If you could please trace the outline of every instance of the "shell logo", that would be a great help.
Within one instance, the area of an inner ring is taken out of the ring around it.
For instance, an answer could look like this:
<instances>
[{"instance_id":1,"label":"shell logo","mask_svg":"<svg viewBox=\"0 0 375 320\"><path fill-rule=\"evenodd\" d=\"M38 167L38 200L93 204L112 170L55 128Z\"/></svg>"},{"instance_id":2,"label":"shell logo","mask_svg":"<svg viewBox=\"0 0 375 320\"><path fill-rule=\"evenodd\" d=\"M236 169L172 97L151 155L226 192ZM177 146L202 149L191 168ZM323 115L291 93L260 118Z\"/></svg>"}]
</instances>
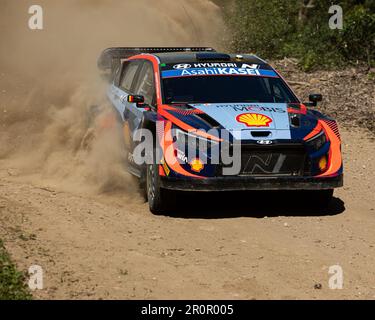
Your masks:
<instances>
[{"instance_id":1,"label":"shell logo","mask_svg":"<svg viewBox=\"0 0 375 320\"><path fill-rule=\"evenodd\" d=\"M239 115L238 115L236 119L237 121L246 125L249 127L269 127L269 126L272 121L272 119L266 115L254 113L247 113Z\"/></svg>"},{"instance_id":2,"label":"shell logo","mask_svg":"<svg viewBox=\"0 0 375 320\"><path fill-rule=\"evenodd\" d=\"M196 158L192 162L191 160L190 167L191 165L191 170L199 173L200 172L203 170L204 166L201 160Z\"/></svg>"}]
</instances>

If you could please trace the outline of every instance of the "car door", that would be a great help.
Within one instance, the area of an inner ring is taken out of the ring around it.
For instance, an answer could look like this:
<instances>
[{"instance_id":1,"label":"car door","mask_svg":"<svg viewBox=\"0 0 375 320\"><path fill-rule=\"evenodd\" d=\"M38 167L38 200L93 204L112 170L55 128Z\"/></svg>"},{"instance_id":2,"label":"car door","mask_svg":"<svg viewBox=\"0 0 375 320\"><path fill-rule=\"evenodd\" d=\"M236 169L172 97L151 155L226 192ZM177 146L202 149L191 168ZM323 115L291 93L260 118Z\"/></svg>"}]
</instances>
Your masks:
<instances>
[{"instance_id":1,"label":"car door","mask_svg":"<svg viewBox=\"0 0 375 320\"><path fill-rule=\"evenodd\" d=\"M139 128L143 117L143 113L149 108L156 109L156 94L154 74L153 67L152 63L148 61L143 61L138 74L136 78L135 83L133 89L133 94L144 96L145 108L139 107L134 103L129 104L129 111L127 115L127 118L129 122L130 131L134 134L134 131Z\"/></svg>"},{"instance_id":2,"label":"car door","mask_svg":"<svg viewBox=\"0 0 375 320\"><path fill-rule=\"evenodd\" d=\"M113 105L118 112L119 116L123 122L123 135L125 144L125 148L128 154L133 148L133 146L130 131L128 117L130 105L127 101L127 97L132 93L136 78L139 73L141 65L141 61L125 61L121 66L115 75L113 85L112 85L109 93L109 97Z\"/></svg>"},{"instance_id":3,"label":"car door","mask_svg":"<svg viewBox=\"0 0 375 320\"><path fill-rule=\"evenodd\" d=\"M129 159L129 164L139 170L141 169L141 165L134 164L133 151L137 144L134 138L136 134L136 130L140 128L143 118L144 112L148 112L150 108L156 110L156 93L153 66L151 62L145 60L141 64L138 72L135 78L132 89L132 94L136 95L140 95L144 97L144 104L142 107L137 105L136 103L128 103L127 107L125 111L125 119L129 133L130 145L129 154L128 161Z\"/></svg>"},{"instance_id":4,"label":"car door","mask_svg":"<svg viewBox=\"0 0 375 320\"><path fill-rule=\"evenodd\" d=\"M116 77L115 80L115 85L114 100L113 102L115 107L118 111L123 121L126 121L126 118L130 104L127 101L128 95L133 93L133 90L136 78L140 70L141 65L141 61L129 61L123 63L121 72L116 85Z\"/></svg>"},{"instance_id":5,"label":"car door","mask_svg":"<svg viewBox=\"0 0 375 320\"><path fill-rule=\"evenodd\" d=\"M114 103L123 120L123 131L126 149L128 153L128 160L130 165L134 166L133 156L133 152L135 145L133 137L136 131L139 127L143 117L143 113L148 109L139 107L134 103L129 103L127 99L129 95L140 95L144 96L145 102L145 106L149 107L156 108L156 93L153 67L151 62L139 60L135 60L124 63L122 74L119 80L117 91L118 100Z\"/></svg>"}]
</instances>

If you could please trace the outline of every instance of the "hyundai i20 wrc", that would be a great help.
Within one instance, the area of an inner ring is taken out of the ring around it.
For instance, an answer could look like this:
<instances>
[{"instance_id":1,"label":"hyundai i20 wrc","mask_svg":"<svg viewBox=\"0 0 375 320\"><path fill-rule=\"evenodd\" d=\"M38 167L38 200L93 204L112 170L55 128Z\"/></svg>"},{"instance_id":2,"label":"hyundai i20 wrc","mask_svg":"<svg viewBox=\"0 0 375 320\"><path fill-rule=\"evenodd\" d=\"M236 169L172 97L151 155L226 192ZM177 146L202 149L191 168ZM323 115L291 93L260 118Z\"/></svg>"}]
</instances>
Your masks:
<instances>
[{"instance_id":1,"label":"hyundai i20 wrc","mask_svg":"<svg viewBox=\"0 0 375 320\"><path fill-rule=\"evenodd\" d=\"M142 180L151 212L158 214L167 209L172 199L171 191L225 191L248 190L305 190L310 193L312 203L318 203L323 206L328 204L332 197L334 188L343 186L343 169L340 134L335 120L324 115L314 108L323 97L319 94L310 94L308 103L302 103L277 71L257 56L219 53L211 48L108 48L101 55L97 64L110 82L107 94L121 124L123 131L128 171ZM139 148L144 142L140 135L153 141L147 144L148 148ZM150 134L142 135L142 129Z\"/></svg>"}]
</instances>

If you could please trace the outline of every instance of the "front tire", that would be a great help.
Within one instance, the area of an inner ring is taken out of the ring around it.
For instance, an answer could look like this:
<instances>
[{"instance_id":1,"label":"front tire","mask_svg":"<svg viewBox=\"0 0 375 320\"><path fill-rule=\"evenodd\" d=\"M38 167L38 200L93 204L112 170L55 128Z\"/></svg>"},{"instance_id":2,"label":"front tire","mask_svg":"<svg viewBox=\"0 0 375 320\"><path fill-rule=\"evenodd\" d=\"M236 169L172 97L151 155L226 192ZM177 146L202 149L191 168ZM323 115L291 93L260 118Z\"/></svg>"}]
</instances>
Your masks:
<instances>
[{"instance_id":1,"label":"front tire","mask_svg":"<svg viewBox=\"0 0 375 320\"><path fill-rule=\"evenodd\" d=\"M171 192L162 188L161 187L159 171L159 168L157 164L148 164L146 170L146 192L147 198L149 205L150 210L153 214L158 215L164 214L167 210L172 208L173 202L173 196Z\"/></svg>"}]
</instances>

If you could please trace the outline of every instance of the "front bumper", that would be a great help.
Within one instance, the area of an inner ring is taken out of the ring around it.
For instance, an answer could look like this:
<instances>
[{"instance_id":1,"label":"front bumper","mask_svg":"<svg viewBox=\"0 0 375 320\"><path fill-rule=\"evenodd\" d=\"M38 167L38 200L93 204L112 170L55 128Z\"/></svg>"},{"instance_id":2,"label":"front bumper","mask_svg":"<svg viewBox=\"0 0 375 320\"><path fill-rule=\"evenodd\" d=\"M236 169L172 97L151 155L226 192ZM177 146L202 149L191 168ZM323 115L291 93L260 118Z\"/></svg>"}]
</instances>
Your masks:
<instances>
[{"instance_id":1,"label":"front bumper","mask_svg":"<svg viewBox=\"0 0 375 320\"><path fill-rule=\"evenodd\" d=\"M321 178L313 177L259 177L239 176L233 177L229 176L200 179L193 179L165 177L161 177L161 187L167 189L182 191L235 191L258 190L318 190L338 188L343 186L343 174L337 176Z\"/></svg>"}]
</instances>

